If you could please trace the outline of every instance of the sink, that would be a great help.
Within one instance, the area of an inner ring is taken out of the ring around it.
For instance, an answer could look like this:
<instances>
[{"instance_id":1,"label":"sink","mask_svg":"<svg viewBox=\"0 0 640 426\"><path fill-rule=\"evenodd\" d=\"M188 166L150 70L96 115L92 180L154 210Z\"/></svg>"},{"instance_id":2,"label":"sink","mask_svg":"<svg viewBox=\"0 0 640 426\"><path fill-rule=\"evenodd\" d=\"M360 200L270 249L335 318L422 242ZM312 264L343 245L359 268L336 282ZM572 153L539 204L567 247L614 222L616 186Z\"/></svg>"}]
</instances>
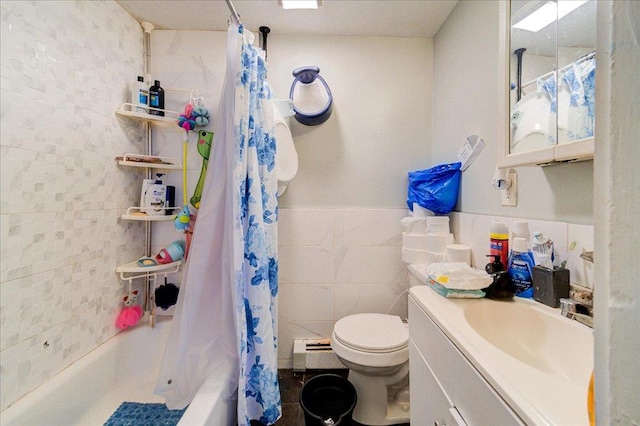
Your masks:
<instances>
[{"instance_id":1,"label":"sink","mask_svg":"<svg viewBox=\"0 0 640 426\"><path fill-rule=\"evenodd\" d=\"M474 331L491 344L505 353L534 368L550 374L562 376L578 384L584 382L584 371L588 371L591 367L590 357L578 356L573 352L579 348L590 348L592 339L590 332L577 332L576 327L569 321L563 320L558 314L539 309L534 304L521 300L509 302L501 302L486 300L482 303L466 304L463 308L465 319Z\"/></svg>"},{"instance_id":2,"label":"sink","mask_svg":"<svg viewBox=\"0 0 640 426\"><path fill-rule=\"evenodd\" d=\"M445 298L426 285L415 285L410 290L410 297L445 335L480 374L527 425L589 425L586 407L586 394L593 366L593 329L562 316L559 309L554 309L530 299L515 298L511 301L497 301L484 298L478 299L455 299ZM411 272L419 278L420 269Z\"/></svg>"}]
</instances>

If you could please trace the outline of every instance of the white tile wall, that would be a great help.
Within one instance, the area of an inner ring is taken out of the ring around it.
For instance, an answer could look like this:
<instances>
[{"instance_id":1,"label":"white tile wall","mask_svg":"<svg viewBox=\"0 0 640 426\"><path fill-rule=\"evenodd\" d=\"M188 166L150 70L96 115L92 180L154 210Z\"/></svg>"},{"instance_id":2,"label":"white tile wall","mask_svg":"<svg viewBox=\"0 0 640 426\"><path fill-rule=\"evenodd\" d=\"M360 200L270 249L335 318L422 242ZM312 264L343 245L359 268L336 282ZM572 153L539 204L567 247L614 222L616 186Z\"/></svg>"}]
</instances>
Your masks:
<instances>
[{"instance_id":1,"label":"white tile wall","mask_svg":"<svg viewBox=\"0 0 640 426\"><path fill-rule=\"evenodd\" d=\"M407 209L279 209L279 363L281 367L292 367L293 343L294 339L317 338L329 338L335 321L350 314L365 312L391 313L406 317L407 304L405 292L408 288L407 268L400 258L401 232L400 219L407 214Z\"/></svg>"},{"instance_id":2,"label":"white tile wall","mask_svg":"<svg viewBox=\"0 0 640 426\"><path fill-rule=\"evenodd\" d=\"M136 259L143 253L144 233L142 224L122 222L119 217L127 207L135 204L140 194L140 172L118 168L113 158L126 152L144 152L143 127L115 117L115 111L122 102L128 101L127 85L142 71L142 31L138 23L113 1L103 1L4 1L0 2L1 80L0 171L0 361L1 365L0 406L1 410L116 333L114 324L124 290L114 271L116 265Z\"/></svg>"},{"instance_id":3,"label":"white tile wall","mask_svg":"<svg viewBox=\"0 0 640 426\"><path fill-rule=\"evenodd\" d=\"M281 367L291 367L294 339L309 339L330 338L334 322L347 315L368 312L392 313L406 318L408 279L407 267L400 259L401 234L400 219L408 214L406 209L281 209L279 220L279 362ZM559 263L566 255L569 241L576 241L576 246L568 261L572 282L592 288L592 265L579 258L580 251L593 250L593 227L548 221L529 220L530 232L541 231L554 241ZM482 269L487 262L490 224L493 219L499 219L511 227L515 218L451 212L451 229L457 242L472 247L472 263Z\"/></svg>"}]
</instances>

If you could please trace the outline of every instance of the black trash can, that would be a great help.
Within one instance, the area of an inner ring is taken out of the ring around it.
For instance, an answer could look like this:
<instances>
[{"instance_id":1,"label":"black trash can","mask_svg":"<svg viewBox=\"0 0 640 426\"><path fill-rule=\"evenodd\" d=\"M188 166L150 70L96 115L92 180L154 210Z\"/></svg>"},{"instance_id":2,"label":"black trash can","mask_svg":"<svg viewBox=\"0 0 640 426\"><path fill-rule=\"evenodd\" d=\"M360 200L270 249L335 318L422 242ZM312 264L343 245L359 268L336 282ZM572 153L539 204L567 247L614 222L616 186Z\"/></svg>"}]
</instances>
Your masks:
<instances>
[{"instance_id":1,"label":"black trash can","mask_svg":"<svg viewBox=\"0 0 640 426\"><path fill-rule=\"evenodd\" d=\"M304 412L306 426L324 426L335 425L348 426L352 425L352 413L355 407L357 400L356 390L348 380L338 375L332 374L322 374L314 377L304 384L301 390L300 397L300 403Z\"/></svg>"}]
</instances>

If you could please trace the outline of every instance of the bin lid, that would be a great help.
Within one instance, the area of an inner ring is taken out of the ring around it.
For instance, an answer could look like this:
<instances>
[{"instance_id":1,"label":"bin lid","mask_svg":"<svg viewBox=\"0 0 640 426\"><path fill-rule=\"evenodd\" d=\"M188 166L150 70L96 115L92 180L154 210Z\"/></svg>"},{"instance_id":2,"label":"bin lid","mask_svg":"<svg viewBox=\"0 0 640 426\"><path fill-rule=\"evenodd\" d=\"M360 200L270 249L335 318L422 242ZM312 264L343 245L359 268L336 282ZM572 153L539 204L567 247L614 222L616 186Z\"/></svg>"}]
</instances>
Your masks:
<instances>
[{"instance_id":1,"label":"bin lid","mask_svg":"<svg viewBox=\"0 0 640 426\"><path fill-rule=\"evenodd\" d=\"M407 346L409 336L406 328L399 316L373 313L366 313L362 314L356 314L345 317L336 322L334 329L334 335L343 344L358 350L370 352L390 352L401 349Z\"/></svg>"}]
</instances>

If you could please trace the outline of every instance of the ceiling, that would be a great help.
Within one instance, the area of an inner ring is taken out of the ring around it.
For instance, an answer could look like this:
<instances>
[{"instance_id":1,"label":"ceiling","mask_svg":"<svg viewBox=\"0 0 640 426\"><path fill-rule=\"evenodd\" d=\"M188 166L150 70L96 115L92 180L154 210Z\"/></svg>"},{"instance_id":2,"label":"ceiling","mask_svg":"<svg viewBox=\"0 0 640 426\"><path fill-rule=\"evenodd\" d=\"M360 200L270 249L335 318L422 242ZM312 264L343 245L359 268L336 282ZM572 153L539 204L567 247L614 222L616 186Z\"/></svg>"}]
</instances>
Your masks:
<instances>
[{"instance_id":1,"label":"ceiling","mask_svg":"<svg viewBox=\"0 0 640 426\"><path fill-rule=\"evenodd\" d=\"M233 4L245 27L257 33L259 26L268 26L273 34L295 34L418 37L432 38L455 6L458 0L324 0L322 8L315 10L285 10L280 7L277 0L234 0ZM157 29L174 30L226 30L231 15L225 0L116 0L127 12L140 22L146 21L152 23Z\"/></svg>"}]
</instances>

